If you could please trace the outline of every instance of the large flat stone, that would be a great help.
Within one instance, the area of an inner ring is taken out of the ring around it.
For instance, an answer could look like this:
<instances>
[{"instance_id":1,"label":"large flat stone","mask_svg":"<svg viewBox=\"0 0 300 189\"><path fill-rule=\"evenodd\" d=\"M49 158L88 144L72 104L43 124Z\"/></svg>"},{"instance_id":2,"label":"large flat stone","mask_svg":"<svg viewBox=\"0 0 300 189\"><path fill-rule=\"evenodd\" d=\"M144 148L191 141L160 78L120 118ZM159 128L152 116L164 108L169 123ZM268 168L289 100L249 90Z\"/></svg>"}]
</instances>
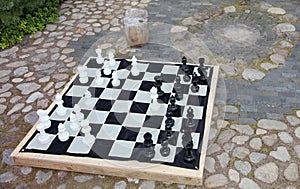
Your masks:
<instances>
[{"instance_id":1,"label":"large flat stone","mask_svg":"<svg viewBox=\"0 0 300 189\"><path fill-rule=\"evenodd\" d=\"M266 164L265 164L255 170L254 173L255 178L266 183L270 184L274 183L277 179L279 175L279 169L277 165L275 163L271 162Z\"/></svg>"},{"instance_id":2,"label":"large flat stone","mask_svg":"<svg viewBox=\"0 0 300 189\"><path fill-rule=\"evenodd\" d=\"M275 120L264 119L260 119L262 120L259 120L257 125L259 125L257 126L264 129L273 130L283 130L287 129L287 125L283 122Z\"/></svg>"}]
</instances>

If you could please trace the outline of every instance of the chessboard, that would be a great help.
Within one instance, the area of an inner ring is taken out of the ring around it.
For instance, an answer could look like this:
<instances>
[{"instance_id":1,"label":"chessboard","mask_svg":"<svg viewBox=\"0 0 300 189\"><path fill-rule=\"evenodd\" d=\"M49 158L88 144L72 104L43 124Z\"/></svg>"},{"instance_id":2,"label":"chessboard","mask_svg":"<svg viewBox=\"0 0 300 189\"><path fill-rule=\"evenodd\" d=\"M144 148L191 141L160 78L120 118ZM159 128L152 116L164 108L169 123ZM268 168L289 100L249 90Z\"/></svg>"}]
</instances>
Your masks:
<instances>
[{"instance_id":1,"label":"chessboard","mask_svg":"<svg viewBox=\"0 0 300 189\"><path fill-rule=\"evenodd\" d=\"M38 110L39 120L16 148L11 155L15 164L53 169L91 173L181 183L196 185L201 185L205 159L218 75L219 66L210 66L202 64L204 59L199 59L199 64L189 64L184 56L180 62L161 62L132 59L116 59L112 56L108 59L90 56L84 65L78 67L78 72L65 87L61 93L56 95L55 100L47 110Z\"/></svg>"}]
</instances>

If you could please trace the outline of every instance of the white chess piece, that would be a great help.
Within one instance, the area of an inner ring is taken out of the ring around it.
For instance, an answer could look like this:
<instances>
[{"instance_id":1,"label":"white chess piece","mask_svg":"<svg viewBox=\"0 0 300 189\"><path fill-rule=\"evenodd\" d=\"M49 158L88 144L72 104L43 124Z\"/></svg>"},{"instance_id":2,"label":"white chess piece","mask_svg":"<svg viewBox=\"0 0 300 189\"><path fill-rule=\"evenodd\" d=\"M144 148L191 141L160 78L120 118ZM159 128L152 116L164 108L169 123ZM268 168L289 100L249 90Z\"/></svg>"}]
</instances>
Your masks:
<instances>
[{"instance_id":1,"label":"white chess piece","mask_svg":"<svg viewBox=\"0 0 300 189\"><path fill-rule=\"evenodd\" d=\"M69 138L69 134L66 130L65 125L62 123L61 122L58 126L58 137L61 142L64 142L68 140Z\"/></svg>"},{"instance_id":2,"label":"white chess piece","mask_svg":"<svg viewBox=\"0 0 300 189\"><path fill-rule=\"evenodd\" d=\"M98 48L99 49L96 49L97 56L96 61L98 64L102 64L104 62L104 58L102 56L102 49Z\"/></svg>"},{"instance_id":3,"label":"white chess piece","mask_svg":"<svg viewBox=\"0 0 300 189\"><path fill-rule=\"evenodd\" d=\"M96 76L95 83L98 85L102 85L104 81L102 77L101 76L101 70L97 70L96 72Z\"/></svg>"},{"instance_id":4,"label":"white chess piece","mask_svg":"<svg viewBox=\"0 0 300 189\"><path fill-rule=\"evenodd\" d=\"M84 143L89 146L93 144L95 141L95 137L92 135L91 135L90 131L91 133L91 126L90 128L88 120L84 120L81 123L81 127L82 127L81 131L84 133L83 143Z\"/></svg>"},{"instance_id":5,"label":"white chess piece","mask_svg":"<svg viewBox=\"0 0 300 189\"><path fill-rule=\"evenodd\" d=\"M120 82L117 71L114 71L112 74L112 79L113 77L112 84L115 88L116 87L120 85Z\"/></svg>"},{"instance_id":6,"label":"white chess piece","mask_svg":"<svg viewBox=\"0 0 300 189\"><path fill-rule=\"evenodd\" d=\"M90 92L90 91L87 90L84 95L84 99L85 97L84 101L85 105L90 108L92 108L93 104L92 96Z\"/></svg>"},{"instance_id":7,"label":"white chess piece","mask_svg":"<svg viewBox=\"0 0 300 189\"><path fill-rule=\"evenodd\" d=\"M67 110L63 105L64 101L62 99L62 95L58 93L57 93L55 97L55 100L58 107L57 108L56 112L58 116L62 116L61 117L66 115L67 114Z\"/></svg>"},{"instance_id":8,"label":"white chess piece","mask_svg":"<svg viewBox=\"0 0 300 189\"><path fill-rule=\"evenodd\" d=\"M73 113L71 113L70 118L70 127L72 131L78 131L80 128L80 126L75 114Z\"/></svg>"},{"instance_id":9,"label":"white chess piece","mask_svg":"<svg viewBox=\"0 0 300 189\"><path fill-rule=\"evenodd\" d=\"M74 110L76 117L76 118L79 123L84 119L84 115L81 111L81 109L79 105L77 104L74 105Z\"/></svg>"},{"instance_id":10,"label":"white chess piece","mask_svg":"<svg viewBox=\"0 0 300 189\"><path fill-rule=\"evenodd\" d=\"M135 56L133 56L131 60L132 62L131 66L132 64L131 72L133 76L138 76L140 73L139 68L138 70L137 60Z\"/></svg>"},{"instance_id":11,"label":"white chess piece","mask_svg":"<svg viewBox=\"0 0 300 189\"><path fill-rule=\"evenodd\" d=\"M37 130L40 132L38 136L38 141L42 144L46 144L50 142L50 138L49 133L48 135L45 131L44 125L40 123L37 125Z\"/></svg>"},{"instance_id":12,"label":"white chess piece","mask_svg":"<svg viewBox=\"0 0 300 189\"><path fill-rule=\"evenodd\" d=\"M157 92L157 88L153 86L150 90L150 97L152 100L152 104L151 102L150 109L155 112L156 112L160 110L160 106L157 100L158 96Z\"/></svg>"},{"instance_id":13,"label":"white chess piece","mask_svg":"<svg viewBox=\"0 0 300 189\"><path fill-rule=\"evenodd\" d=\"M51 125L50 116L49 118L48 114L46 110L39 109L38 111L37 109L37 113L39 117L39 123L42 124L45 129L48 129Z\"/></svg>"},{"instance_id":14,"label":"white chess piece","mask_svg":"<svg viewBox=\"0 0 300 189\"><path fill-rule=\"evenodd\" d=\"M79 79L80 83L84 84L88 82L88 80L87 67L85 66L78 66L77 70L79 74Z\"/></svg>"},{"instance_id":15,"label":"white chess piece","mask_svg":"<svg viewBox=\"0 0 300 189\"><path fill-rule=\"evenodd\" d=\"M110 68L113 69L116 64L116 63L113 50L111 50L108 52L109 64Z\"/></svg>"},{"instance_id":16,"label":"white chess piece","mask_svg":"<svg viewBox=\"0 0 300 189\"><path fill-rule=\"evenodd\" d=\"M103 73L106 75L110 75L112 71L107 60L105 60L104 63L104 69Z\"/></svg>"}]
</instances>

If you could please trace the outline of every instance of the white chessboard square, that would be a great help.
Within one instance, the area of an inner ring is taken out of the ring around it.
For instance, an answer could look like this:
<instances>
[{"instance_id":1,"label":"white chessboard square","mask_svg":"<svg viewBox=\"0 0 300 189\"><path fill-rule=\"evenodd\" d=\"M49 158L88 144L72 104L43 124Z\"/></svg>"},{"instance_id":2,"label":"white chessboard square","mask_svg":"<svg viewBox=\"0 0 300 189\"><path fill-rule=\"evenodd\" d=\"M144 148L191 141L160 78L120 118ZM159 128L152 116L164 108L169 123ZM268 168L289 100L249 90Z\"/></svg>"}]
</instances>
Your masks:
<instances>
[{"instance_id":1,"label":"white chessboard square","mask_svg":"<svg viewBox=\"0 0 300 189\"><path fill-rule=\"evenodd\" d=\"M158 103L158 106L160 107L152 107L157 105L156 104L150 103L149 107L146 114L149 115L162 115L162 111L163 112L165 113L167 110L167 108L168 104L166 104ZM158 111L155 110L157 109Z\"/></svg>"},{"instance_id":2,"label":"white chessboard square","mask_svg":"<svg viewBox=\"0 0 300 189\"><path fill-rule=\"evenodd\" d=\"M115 61L115 65L111 66L111 64L110 66L108 62L109 67L113 70L117 70L118 66L119 68L120 62L121 61Z\"/></svg>"},{"instance_id":3,"label":"white chessboard square","mask_svg":"<svg viewBox=\"0 0 300 189\"><path fill-rule=\"evenodd\" d=\"M117 74L120 80L121 79L125 79L130 75L130 71L126 69L120 69L122 70L117 70Z\"/></svg>"},{"instance_id":4,"label":"white chessboard square","mask_svg":"<svg viewBox=\"0 0 300 189\"><path fill-rule=\"evenodd\" d=\"M141 90L137 91L137 92L133 100L137 102L141 102L146 103L152 102L150 101L152 100L150 96L150 92L146 91L142 91Z\"/></svg>"},{"instance_id":5,"label":"white chessboard square","mask_svg":"<svg viewBox=\"0 0 300 189\"><path fill-rule=\"evenodd\" d=\"M173 128L172 126L172 131L180 131L181 128L183 124L182 119L182 117L171 117L173 118L175 122ZM166 124L162 124L160 129L163 130L165 130L165 125ZM164 117L163 122L164 123L165 123L165 121L167 118L168 117Z\"/></svg>"},{"instance_id":6,"label":"white chessboard square","mask_svg":"<svg viewBox=\"0 0 300 189\"><path fill-rule=\"evenodd\" d=\"M205 77L206 75L206 78L208 78L210 77L210 71L211 67L206 67L206 71L205 69L206 73ZM199 75L198 71L198 67L196 67L194 68L194 72L195 72ZM204 71L203 67L202 70L203 71Z\"/></svg>"},{"instance_id":7,"label":"white chessboard square","mask_svg":"<svg viewBox=\"0 0 300 189\"><path fill-rule=\"evenodd\" d=\"M121 89L107 88L102 92L102 94L100 96L101 99L116 100L119 95L121 91Z\"/></svg>"},{"instance_id":8,"label":"white chessboard square","mask_svg":"<svg viewBox=\"0 0 300 189\"><path fill-rule=\"evenodd\" d=\"M142 80L152 81L156 81L154 79L155 76L160 75L159 73L145 72L144 76Z\"/></svg>"},{"instance_id":9,"label":"white chessboard square","mask_svg":"<svg viewBox=\"0 0 300 189\"><path fill-rule=\"evenodd\" d=\"M98 69L96 68L91 68L87 67L87 71L86 69L88 77L95 77L96 75L96 73Z\"/></svg>"},{"instance_id":10,"label":"white chessboard square","mask_svg":"<svg viewBox=\"0 0 300 189\"><path fill-rule=\"evenodd\" d=\"M96 137L97 139L101 139L116 140L117 137L120 131L122 126L118 125L108 124L104 124L100 129L100 130L97 135Z\"/></svg>"},{"instance_id":11,"label":"white chessboard square","mask_svg":"<svg viewBox=\"0 0 300 189\"><path fill-rule=\"evenodd\" d=\"M165 65L162 70L161 73L168 74L177 74L179 67L175 65Z\"/></svg>"},{"instance_id":12,"label":"white chessboard square","mask_svg":"<svg viewBox=\"0 0 300 189\"><path fill-rule=\"evenodd\" d=\"M130 158L131 155L135 145L135 142L129 141L120 140L116 140L112 146L111 150L109 154L109 156L117 157Z\"/></svg>"},{"instance_id":13,"label":"white chessboard square","mask_svg":"<svg viewBox=\"0 0 300 189\"><path fill-rule=\"evenodd\" d=\"M29 143L26 148L27 149L32 149L43 150L47 150L56 136L57 135L49 134L48 134L50 138L49 142L45 144L42 144L40 143L38 138L40 134L38 133Z\"/></svg>"},{"instance_id":14,"label":"white chessboard square","mask_svg":"<svg viewBox=\"0 0 300 189\"><path fill-rule=\"evenodd\" d=\"M138 90L142 82L140 81L133 80L129 79L126 79L124 84L122 88L123 90L136 91Z\"/></svg>"},{"instance_id":15,"label":"white chessboard square","mask_svg":"<svg viewBox=\"0 0 300 189\"><path fill-rule=\"evenodd\" d=\"M127 101L121 100L117 100L113 105L111 111L114 112L126 113L129 112L131 106L133 101Z\"/></svg>"},{"instance_id":16,"label":"white chessboard square","mask_svg":"<svg viewBox=\"0 0 300 189\"><path fill-rule=\"evenodd\" d=\"M161 87L162 90L166 93L171 93L173 89L174 85L174 83L163 83Z\"/></svg>"},{"instance_id":17,"label":"white chessboard square","mask_svg":"<svg viewBox=\"0 0 300 189\"><path fill-rule=\"evenodd\" d=\"M192 119L202 119L203 115L203 113L204 107L202 106L193 106L189 105L189 106L187 106L184 108L183 115L184 118L187 118L187 111L189 107L191 107L193 110L194 118Z\"/></svg>"},{"instance_id":18,"label":"white chessboard square","mask_svg":"<svg viewBox=\"0 0 300 189\"><path fill-rule=\"evenodd\" d=\"M176 147L171 145L168 145L168 146L170 149L170 153L169 155L165 157L161 155L160 151L161 147L161 144L156 144L158 145L155 145L154 149L156 153L155 152L155 156L150 160L153 161L166 162L170 162L170 163L174 162L175 157L176 153Z\"/></svg>"},{"instance_id":19,"label":"white chessboard square","mask_svg":"<svg viewBox=\"0 0 300 189\"><path fill-rule=\"evenodd\" d=\"M200 138L200 133L192 133L191 136L192 134L193 145L193 149L198 149L199 142ZM182 147L183 147L182 143L182 139L183 133L179 133L178 139L177 141L177 145L175 146Z\"/></svg>"},{"instance_id":20,"label":"white chessboard square","mask_svg":"<svg viewBox=\"0 0 300 189\"><path fill-rule=\"evenodd\" d=\"M70 108L64 107L66 110L66 114L62 116L58 115L56 111L57 111L58 108L57 107L51 115L50 118L52 120L64 121L69 117L73 110L73 108Z\"/></svg>"},{"instance_id":21,"label":"white chessboard square","mask_svg":"<svg viewBox=\"0 0 300 189\"><path fill-rule=\"evenodd\" d=\"M97 84L96 81L96 77L91 84L91 87L100 87L105 88L107 86L111 79L110 78L102 77L100 78L104 81L100 84Z\"/></svg>"},{"instance_id":22,"label":"white chessboard square","mask_svg":"<svg viewBox=\"0 0 300 189\"><path fill-rule=\"evenodd\" d=\"M68 96L83 97L85 93L88 89L90 87L86 86L81 86L73 85L71 89L68 91L66 95Z\"/></svg>"},{"instance_id":23,"label":"white chessboard square","mask_svg":"<svg viewBox=\"0 0 300 189\"><path fill-rule=\"evenodd\" d=\"M147 68L148 68L149 64L143 63L136 63L137 69L141 72L146 72Z\"/></svg>"},{"instance_id":24,"label":"white chessboard square","mask_svg":"<svg viewBox=\"0 0 300 189\"><path fill-rule=\"evenodd\" d=\"M140 128L143 124L144 121L146 117L146 114L133 113L129 112L130 113L127 113L126 117L123 123L124 126L132 127L136 128Z\"/></svg>"},{"instance_id":25,"label":"white chessboard square","mask_svg":"<svg viewBox=\"0 0 300 189\"><path fill-rule=\"evenodd\" d=\"M82 107L80 108L90 110L94 109L96 104L99 99L97 98L87 98L83 97L83 99L82 97L78 103L79 107ZM85 104L87 103L91 103L89 105ZM88 101L90 102L87 102Z\"/></svg>"},{"instance_id":26,"label":"white chessboard square","mask_svg":"<svg viewBox=\"0 0 300 189\"><path fill-rule=\"evenodd\" d=\"M207 92L207 85L198 85L199 87L199 91L197 93L193 93L191 90L191 87L189 87L189 94L199 96L206 96Z\"/></svg>"},{"instance_id":27,"label":"white chessboard square","mask_svg":"<svg viewBox=\"0 0 300 189\"><path fill-rule=\"evenodd\" d=\"M91 144L87 145L87 144L83 142L84 136L79 136L75 137L68 149L67 152L70 153L85 154L89 153L89 152L91 149L93 145L94 144Z\"/></svg>"},{"instance_id":28,"label":"white chessboard square","mask_svg":"<svg viewBox=\"0 0 300 189\"><path fill-rule=\"evenodd\" d=\"M106 119L109 114L109 112L107 111L92 110L88 116L87 119L88 119L90 123L101 124L103 124L106 120Z\"/></svg>"},{"instance_id":29,"label":"white chessboard square","mask_svg":"<svg viewBox=\"0 0 300 189\"><path fill-rule=\"evenodd\" d=\"M136 141L139 142L143 143L144 141L144 134L148 132L152 134L152 139L154 144L157 144L160 131L159 129L150 128L146 127L142 127L139 132L137 136Z\"/></svg>"},{"instance_id":30,"label":"white chessboard square","mask_svg":"<svg viewBox=\"0 0 300 189\"><path fill-rule=\"evenodd\" d=\"M71 129L70 124L71 126L71 122L70 121L66 121L64 125L65 125L66 130L69 134L69 135L74 137L77 136L81 128L78 122L78 130L75 130Z\"/></svg>"}]
</instances>

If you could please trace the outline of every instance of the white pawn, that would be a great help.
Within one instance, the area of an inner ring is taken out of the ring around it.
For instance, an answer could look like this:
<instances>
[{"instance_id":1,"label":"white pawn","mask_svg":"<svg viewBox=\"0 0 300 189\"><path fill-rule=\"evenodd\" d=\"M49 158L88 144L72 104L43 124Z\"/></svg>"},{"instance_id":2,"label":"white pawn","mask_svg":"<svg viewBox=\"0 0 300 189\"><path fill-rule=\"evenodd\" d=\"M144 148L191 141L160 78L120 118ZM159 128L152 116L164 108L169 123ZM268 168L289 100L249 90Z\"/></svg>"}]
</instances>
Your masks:
<instances>
[{"instance_id":1,"label":"white pawn","mask_svg":"<svg viewBox=\"0 0 300 189\"><path fill-rule=\"evenodd\" d=\"M88 80L87 67L85 66L78 66L77 70L79 74L79 79L80 83L84 84L88 82Z\"/></svg>"},{"instance_id":2,"label":"white pawn","mask_svg":"<svg viewBox=\"0 0 300 189\"><path fill-rule=\"evenodd\" d=\"M150 97L152 100L152 102L150 108L152 111L156 112L160 110L160 106L157 100L158 96L157 92L157 88L153 86L150 90Z\"/></svg>"},{"instance_id":3,"label":"white pawn","mask_svg":"<svg viewBox=\"0 0 300 189\"><path fill-rule=\"evenodd\" d=\"M90 128L88 120L84 120L81 123L81 127L82 127L81 131L84 133L83 143L84 143L89 146L93 144L95 141L95 137L92 135L91 135L90 131L91 133L91 126Z\"/></svg>"},{"instance_id":4,"label":"white pawn","mask_svg":"<svg viewBox=\"0 0 300 189\"><path fill-rule=\"evenodd\" d=\"M97 70L96 73L96 80L95 81L97 85L102 85L104 81L102 77L101 76L101 70Z\"/></svg>"},{"instance_id":5,"label":"white pawn","mask_svg":"<svg viewBox=\"0 0 300 189\"><path fill-rule=\"evenodd\" d=\"M90 108L93 106L93 102L91 98L92 98L92 96L90 92L90 91L87 90L84 95L85 99L84 100L85 105Z\"/></svg>"},{"instance_id":6,"label":"white pawn","mask_svg":"<svg viewBox=\"0 0 300 189\"><path fill-rule=\"evenodd\" d=\"M112 74L112 79L113 77L112 84L115 88L116 87L120 85L120 82L119 77L117 71L114 71Z\"/></svg>"},{"instance_id":7,"label":"white pawn","mask_svg":"<svg viewBox=\"0 0 300 189\"><path fill-rule=\"evenodd\" d=\"M58 126L58 137L61 142L64 142L68 140L69 138L69 134L66 130L65 125L62 123L61 122Z\"/></svg>"},{"instance_id":8,"label":"white pawn","mask_svg":"<svg viewBox=\"0 0 300 189\"><path fill-rule=\"evenodd\" d=\"M39 109L38 111L37 109L37 113L39 117L39 123L42 124L45 129L48 129L51 125L50 116L49 118L48 114L46 110Z\"/></svg>"},{"instance_id":9,"label":"white pawn","mask_svg":"<svg viewBox=\"0 0 300 189\"><path fill-rule=\"evenodd\" d=\"M76 131L78 131L80 128L80 126L75 114L73 113L71 113L70 118L70 126L71 130Z\"/></svg>"},{"instance_id":10,"label":"white pawn","mask_svg":"<svg viewBox=\"0 0 300 189\"><path fill-rule=\"evenodd\" d=\"M102 49L98 48L99 49L96 49L97 56L96 61L98 64L102 64L104 62L104 58L102 56Z\"/></svg>"},{"instance_id":11,"label":"white pawn","mask_svg":"<svg viewBox=\"0 0 300 189\"><path fill-rule=\"evenodd\" d=\"M84 114L82 113L80 108L78 104L75 104L74 106L74 110L76 117L77 121L80 123L84 118Z\"/></svg>"},{"instance_id":12,"label":"white pawn","mask_svg":"<svg viewBox=\"0 0 300 189\"><path fill-rule=\"evenodd\" d=\"M114 58L114 54L113 50L111 50L108 52L109 64L110 68L113 68L116 64L116 62Z\"/></svg>"},{"instance_id":13,"label":"white pawn","mask_svg":"<svg viewBox=\"0 0 300 189\"><path fill-rule=\"evenodd\" d=\"M45 131L44 125L40 123L37 125L37 130L40 132L38 136L38 141L42 144L46 144L50 142L50 138L49 133L48 135Z\"/></svg>"},{"instance_id":14,"label":"white pawn","mask_svg":"<svg viewBox=\"0 0 300 189\"><path fill-rule=\"evenodd\" d=\"M112 71L107 60L105 60L104 63L104 69L103 73L106 75L110 75Z\"/></svg>"},{"instance_id":15,"label":"white pawn","mask_svg":"<svg viewBox=\"0 0 300 189\"><path fill-rule=\"evenodd\" d=\"M58 116L65 116L67 114L67 110L63 105L64 101L62 99L62 95L58 93L57 92L55 99L57 106L58 106L56 112Z\"/></svg>"},{"instance_id":16,"label":"white pawn","mask_svg":"<svg viewBox=\"0 0 300 189\"><path fill-rule=\"evenodd\" d=\"M137 60L135 56L133 56L131 60L132 62L131 66L132 64L131 72L133 76L138 76L140 73L139 68L138 70Z\"/></svg>"}]
</instances>

